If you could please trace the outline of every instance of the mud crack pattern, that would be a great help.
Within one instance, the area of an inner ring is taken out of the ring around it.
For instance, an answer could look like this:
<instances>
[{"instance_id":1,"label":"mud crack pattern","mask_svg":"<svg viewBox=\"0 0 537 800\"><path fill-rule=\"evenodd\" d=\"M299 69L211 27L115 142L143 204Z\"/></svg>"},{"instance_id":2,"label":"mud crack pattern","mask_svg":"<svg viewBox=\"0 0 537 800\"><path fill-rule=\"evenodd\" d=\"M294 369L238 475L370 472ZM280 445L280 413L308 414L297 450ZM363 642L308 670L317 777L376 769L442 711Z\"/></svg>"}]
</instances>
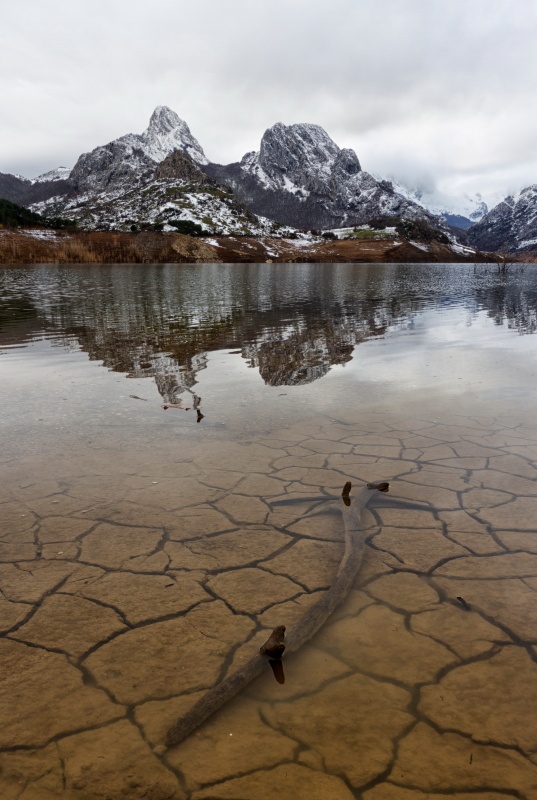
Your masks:
<instances>
[{"instance_id":1,"label":"mud crack pattern","mask_svg":"<svg viewBox=\"0 0 537 800\"><path fill-rule=\"evenodd\" d=\"M537 611L537 429L509 417L403 416L369 413L359 418L320 419L248 441L193 447L172 462L146 451L142 467L117 454L112 463L105 453L71 454L46 469L32 462L4 462L7 478L0 490L0 647L3 669L0 678L0 787L6 800L107 800L111 799L192 800L271 798L294 799L433 800L448 796L465 800L537 799L537 635L534 622ZM341 557L343 532L338 496L347 479L357 488L367 481L390 480L392 491L373 505L364 563L347 601L303 651L285 660L286 683L282 686L268 673L180 746L162 754L159 748L167 728L209 689L252 655L276 624L291 626L330 584Z\"/></svg>"}]
</instances>

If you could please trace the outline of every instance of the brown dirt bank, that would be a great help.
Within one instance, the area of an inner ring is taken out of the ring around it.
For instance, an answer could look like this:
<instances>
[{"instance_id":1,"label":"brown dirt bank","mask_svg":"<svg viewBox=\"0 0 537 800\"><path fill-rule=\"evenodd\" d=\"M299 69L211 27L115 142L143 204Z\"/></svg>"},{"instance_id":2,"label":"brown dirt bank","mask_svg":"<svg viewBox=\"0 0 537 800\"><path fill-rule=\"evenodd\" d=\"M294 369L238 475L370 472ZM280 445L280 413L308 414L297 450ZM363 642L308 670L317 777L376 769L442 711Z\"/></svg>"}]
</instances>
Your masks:
<instances>
[{"instance_id":1,"label":"brown dirt bank","mask_svg":"<svg viewBox=\"0 0 537 800\"><path fill-rule=\"evenodd\" d=\"M408 241L393 239L307 242L289 239L237 237L202 237L196 238L174 233L148 232L131 233L113 232L75 232L34 229L2 229L0 233L0 264L56 263L197 263L276 262L289 263L312 262L409 262L484 262L490 260L484 253L468 256L454 251L448 246L435 242L417 246Z\"/></svg>"}]
</instances>

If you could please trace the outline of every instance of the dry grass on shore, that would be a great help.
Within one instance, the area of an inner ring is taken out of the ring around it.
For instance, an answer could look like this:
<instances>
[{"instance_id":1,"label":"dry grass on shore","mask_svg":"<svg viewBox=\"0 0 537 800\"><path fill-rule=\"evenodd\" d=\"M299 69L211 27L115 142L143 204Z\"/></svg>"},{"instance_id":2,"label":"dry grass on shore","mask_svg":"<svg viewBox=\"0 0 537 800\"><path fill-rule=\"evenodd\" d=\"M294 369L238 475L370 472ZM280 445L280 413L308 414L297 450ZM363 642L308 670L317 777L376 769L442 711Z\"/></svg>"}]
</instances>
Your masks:
<instances>
[{"instance_id":1,"label":"dry grass on shore","mask_svg":"<svg viewBox=\"0 0 537 800\"><path fill-rule=\"evenodd\" d=\"M61 231L15 230L2 230L0 234L0 263L10 264L25 263L138 263L161 260L176 261L170 240L150 234L137 234L106 232L86 232L74 233Z\"/></svg>"},{"instance_id":2,"label":"dry grass on shore","mask_svg":"<svg viewBox=\"0 0 537 800\"><path fill-rule=\"evenodd\" d=\"M118 232L80 232L33 229L0 229L0 264L68 263L72 264L123 263L308 263L322 262L335 263L377 263L390 262L411 263L426 262L487 261L484 255L462 256L444 244L431 242L426 249L404 240L354 240L316 241L275 239L264 237L212 237L207 239L178 234L148 231L136 233Z\"/></svg>"}]
</instances>

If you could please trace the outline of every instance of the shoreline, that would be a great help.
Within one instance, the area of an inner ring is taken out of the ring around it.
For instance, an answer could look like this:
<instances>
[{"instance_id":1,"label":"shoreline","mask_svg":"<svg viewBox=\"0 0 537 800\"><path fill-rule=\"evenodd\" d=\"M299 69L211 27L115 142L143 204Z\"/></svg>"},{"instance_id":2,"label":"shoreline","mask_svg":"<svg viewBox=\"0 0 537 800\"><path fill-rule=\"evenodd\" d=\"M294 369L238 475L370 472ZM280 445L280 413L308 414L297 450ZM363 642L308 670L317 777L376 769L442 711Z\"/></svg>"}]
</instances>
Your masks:
<instances>
[{"instance_id":1,"label":"shoreline","mask_svg":"<svg viewBox=\"0 0 537 800\"><path fill-rule=\"evenodd\" d=\"M138 232L72 231L36 228L18 229L0 229L0 264L5 266L26 264L67 263L299 263L491 263L491 254L468 252L469 248L435 242L413 242L398 238L307 241L303 239L286 239L267 237L212 236L194 237L176 233L149 231ZM535 261L535 255L529 254L527 261Z\"/></svg>"}]
</instances>

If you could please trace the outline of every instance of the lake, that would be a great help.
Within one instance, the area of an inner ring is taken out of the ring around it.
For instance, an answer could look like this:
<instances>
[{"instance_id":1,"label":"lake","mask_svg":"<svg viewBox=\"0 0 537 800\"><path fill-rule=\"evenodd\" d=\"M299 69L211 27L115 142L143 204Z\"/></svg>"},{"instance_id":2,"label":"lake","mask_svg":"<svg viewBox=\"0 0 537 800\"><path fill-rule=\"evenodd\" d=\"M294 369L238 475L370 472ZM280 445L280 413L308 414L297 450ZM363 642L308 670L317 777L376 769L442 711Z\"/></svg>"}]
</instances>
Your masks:
<instances>
[{"instance_id":1,"label":"lake","mask_svg":"<svg viewBox=\"0 0 537 800\"><path fill-rule=\"evenodd\" d=\"M537 798L537 418L537 265L523 265L502 276L494 265L215 264L211 265L117 265L12 267L0 270L0 470L0 788L8 800L151 798L155 800L263 800L276 794L283 800L389 800ZM268 664L263 674L177 746L164 749L165 731L214 686L250 661L275 626L286 625L288 635L333 584L344 552L346 508L340 492L351 481L351 510L368 497L357 535L365 544L362 565L346 598L308 643L282 659L285 682L277 681ZM367 482L390 481L389 493L367 492Z\"/></svg>"}]
</instances>

